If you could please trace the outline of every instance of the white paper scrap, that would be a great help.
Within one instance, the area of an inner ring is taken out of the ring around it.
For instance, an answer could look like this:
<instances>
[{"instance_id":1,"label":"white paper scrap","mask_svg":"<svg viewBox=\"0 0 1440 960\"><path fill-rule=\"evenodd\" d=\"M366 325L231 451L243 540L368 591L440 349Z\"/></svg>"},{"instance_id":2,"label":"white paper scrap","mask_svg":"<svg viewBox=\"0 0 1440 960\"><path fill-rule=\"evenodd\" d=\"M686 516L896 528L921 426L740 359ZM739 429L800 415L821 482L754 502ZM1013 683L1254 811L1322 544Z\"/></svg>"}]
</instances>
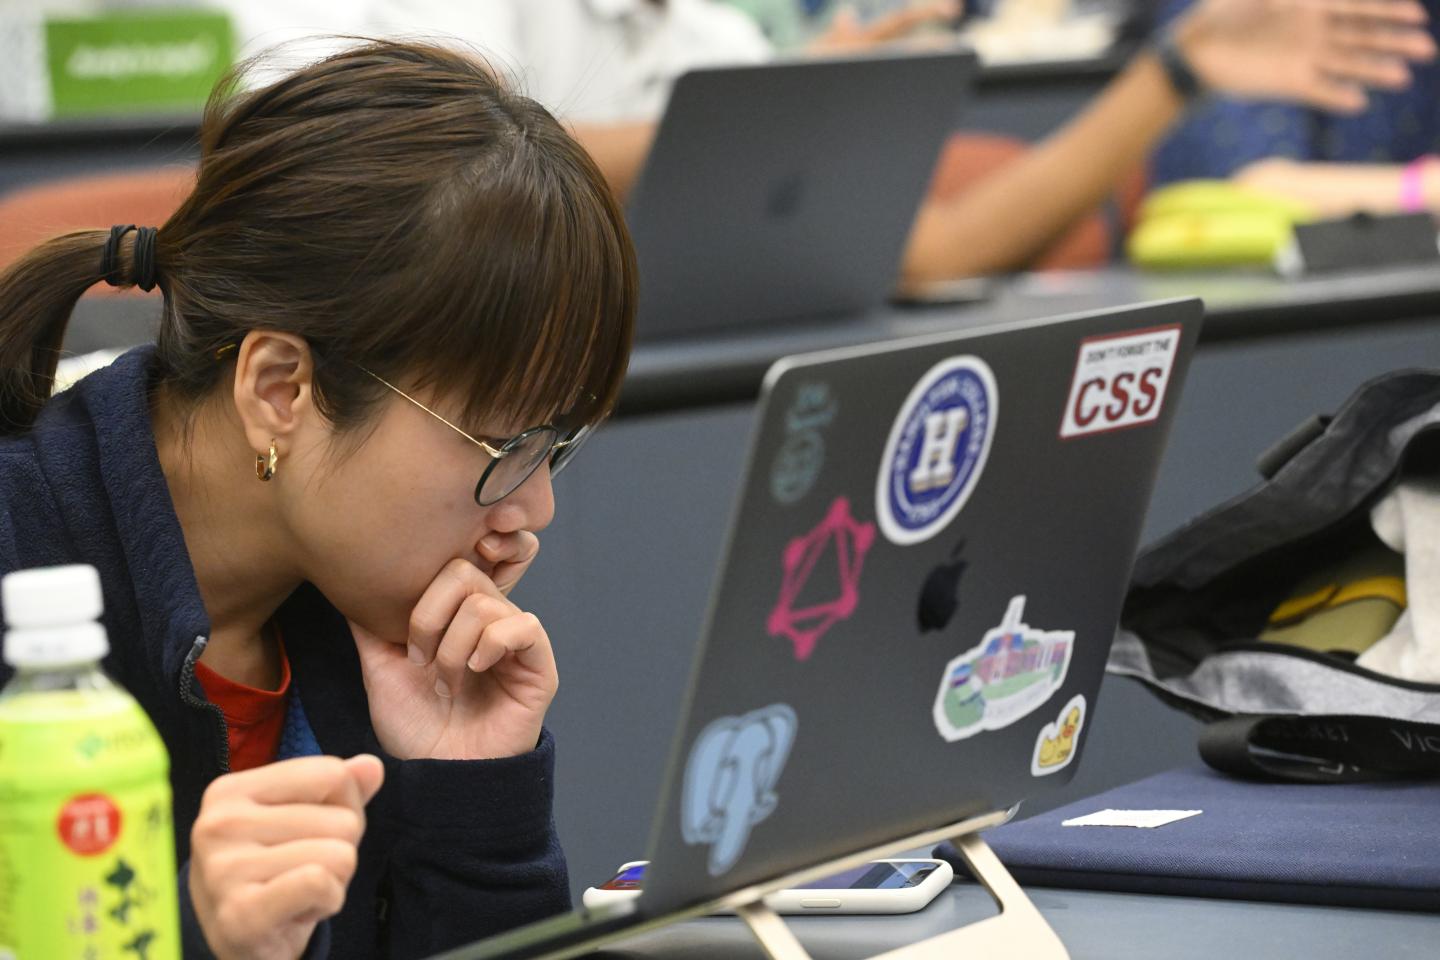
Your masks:
<instances>
[{"instance_id":1,"label":"white paper scrap","mask_svg":"<svg viewBox=\"0 0 1440 960\"><path fill-rule=\"evenodd\" d=\"M1162 826L1201 814L1202 810L1122 810L1108 809L1091 814L1063 821L1061 826L1100 826L1154 828Z\"/></svg>"}]
</instances>

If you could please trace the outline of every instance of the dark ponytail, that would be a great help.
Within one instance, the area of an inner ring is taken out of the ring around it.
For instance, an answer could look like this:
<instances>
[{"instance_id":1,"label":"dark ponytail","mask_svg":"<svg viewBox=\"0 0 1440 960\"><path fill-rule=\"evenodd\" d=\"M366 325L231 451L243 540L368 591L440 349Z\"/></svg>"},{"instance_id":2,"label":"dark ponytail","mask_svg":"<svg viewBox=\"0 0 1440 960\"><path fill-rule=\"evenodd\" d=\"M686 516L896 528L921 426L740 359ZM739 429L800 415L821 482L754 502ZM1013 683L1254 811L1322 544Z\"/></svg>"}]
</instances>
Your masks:
<instances>
[{"instance_id":1,"label":"dark ponytail","mask_svg":"<svg viewBox=\"0 0 1440 960\"><path fill-rule=\"evenodd\" d=\"M0 275L0 436L27 431L51 393L65 331L75 304L86 290L105 279L104 256L110 233L104 229L73 232L44 242L27 253ZM123 287L131 276L136 236L133 230L119 242L116 278Z\"/></svg>"}]
</instances>

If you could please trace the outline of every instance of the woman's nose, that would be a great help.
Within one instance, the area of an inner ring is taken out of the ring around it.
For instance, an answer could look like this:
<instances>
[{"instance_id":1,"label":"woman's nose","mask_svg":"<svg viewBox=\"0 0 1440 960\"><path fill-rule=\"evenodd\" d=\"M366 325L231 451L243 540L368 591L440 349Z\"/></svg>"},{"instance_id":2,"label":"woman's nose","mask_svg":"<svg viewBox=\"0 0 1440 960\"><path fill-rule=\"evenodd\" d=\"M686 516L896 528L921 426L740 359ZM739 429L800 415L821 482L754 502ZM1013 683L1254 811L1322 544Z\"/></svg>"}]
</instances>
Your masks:
<instances>
[{"instance_id":1,"label":"woman's nose","mask_svg":"<svg viewBox=\"0 0 1440 960\"><path fill-rule=\"evenodd\" d=\"M553 521L555 505L549 465L548 461L542 464L521 485L492 507L487 526L496 532L507 533L519 530L541 531Z\"/></svg>"}]
</instances>

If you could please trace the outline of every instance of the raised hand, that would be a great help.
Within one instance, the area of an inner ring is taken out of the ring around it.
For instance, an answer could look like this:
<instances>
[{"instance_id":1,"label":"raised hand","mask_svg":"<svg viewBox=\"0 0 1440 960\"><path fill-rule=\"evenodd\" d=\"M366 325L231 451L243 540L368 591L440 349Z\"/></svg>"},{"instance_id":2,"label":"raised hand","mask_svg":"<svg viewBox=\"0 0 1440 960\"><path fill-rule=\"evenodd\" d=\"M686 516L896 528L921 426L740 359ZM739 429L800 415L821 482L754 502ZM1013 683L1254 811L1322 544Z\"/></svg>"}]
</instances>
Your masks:
<instances>
[{"instance_id":1,"label":"raised hand","mask_svg":"<svg viewBox=\"0 0 1440 960\"><path fill-rule=\"evenodd\" d=\"M1231 96L1296 101L1336 112L1355 113L1367 106L1366 89L1399 89L1410 83L1409 63L1432 60L1437 49L1427 30L1428 14L1417 0L1201 0L1176 25L1176 40L1187 61L1208 88Z\"/></svg>"}]
</instances>

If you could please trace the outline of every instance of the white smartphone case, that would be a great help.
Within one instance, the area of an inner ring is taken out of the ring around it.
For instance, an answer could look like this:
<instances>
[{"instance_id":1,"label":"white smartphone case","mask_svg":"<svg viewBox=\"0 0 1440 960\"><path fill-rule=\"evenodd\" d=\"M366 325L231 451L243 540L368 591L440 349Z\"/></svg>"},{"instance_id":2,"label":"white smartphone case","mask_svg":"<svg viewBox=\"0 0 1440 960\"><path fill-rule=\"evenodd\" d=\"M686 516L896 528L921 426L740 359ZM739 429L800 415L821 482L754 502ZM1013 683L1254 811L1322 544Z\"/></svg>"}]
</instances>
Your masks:
<instances>
[{"instance_id":1,"label":"white smartphone case","mask_svg":"<svg viewBox=\"0 0 1440 960\"><path fill-rule=\"evenodd\" d=\"M588 909L596 909L637 898L640 894L640 890L606 890L594 887L588 887L582 895L582 905ZM616 871L617 875L633 867L647 865L650 861L633 861L622 864Z\"/></svg>"},{"instance_id":2,"label":"white smartphone case","mask_svg":"<svg viewBox=\"0 0 1440 960\"><path fill-rule=\"evenodd\" d=\"M919 862L932 864L935 868L922 882L912 887L882 890L850 889L790 889L779 891L766 897L765 902L777 913L785 915L810 915L825 914L858 915L904 914L921 910L953 881L953 869L948 862L923 858L895 858L884 862L899 863ZM636 898L641 892L634 890L607 890L591 887L582 894L582 902L586 908L593 909ZM616 873L644 864L649 861L634 861L623 864Z\"/></svg>"}]
</instances>

